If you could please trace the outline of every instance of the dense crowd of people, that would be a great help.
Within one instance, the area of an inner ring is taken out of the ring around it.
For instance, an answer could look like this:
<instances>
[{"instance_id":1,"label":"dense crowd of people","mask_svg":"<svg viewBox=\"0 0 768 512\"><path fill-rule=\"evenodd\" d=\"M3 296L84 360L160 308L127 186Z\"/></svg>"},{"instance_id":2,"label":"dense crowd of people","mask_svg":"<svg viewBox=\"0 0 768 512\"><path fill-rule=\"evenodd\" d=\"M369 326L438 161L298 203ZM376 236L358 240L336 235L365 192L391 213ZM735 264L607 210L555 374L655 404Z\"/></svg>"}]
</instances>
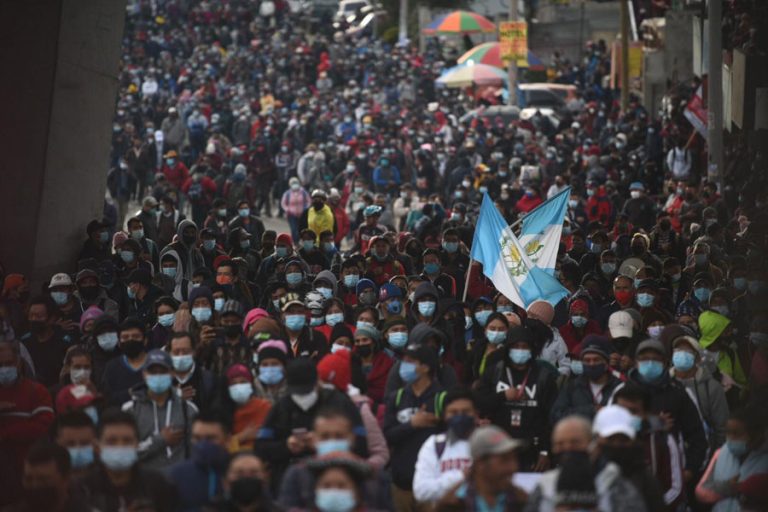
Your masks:
<instances>
[{"instance_id":1,"label":"dense crowd of people","mask_svg":"<svg viewBox=\"0 0 768 512\"><path fill-rule=\"evenodd\" d=\"M310 511L754 511L767 509L768 275L760 257L766 253L764 198L729 174L721 186L706 179L705 147L683 116L680 100L657 116L633 98L624 112L606 81L611 59L603 42L588 43L583 61L554 58L555 80L578 90L553 117L535 109L511 122L466 114L480 103L469 91L435 89L434 79L453 63L437 38L425 50L387 45L379 38L326 34L282 1L129 1L108 185L111 197L103 218L84 225L86 237L75 266L64 266L38 290L12 268L0 275L0 504L14 511L147 510ZM570 295L558 303L515 304L499 292L469 255L480 203L486 193L510 224L570 186L570 196L554 275ZM261 217L285 218L287 231L266 230Z\"/></svg>"}]
</instances>

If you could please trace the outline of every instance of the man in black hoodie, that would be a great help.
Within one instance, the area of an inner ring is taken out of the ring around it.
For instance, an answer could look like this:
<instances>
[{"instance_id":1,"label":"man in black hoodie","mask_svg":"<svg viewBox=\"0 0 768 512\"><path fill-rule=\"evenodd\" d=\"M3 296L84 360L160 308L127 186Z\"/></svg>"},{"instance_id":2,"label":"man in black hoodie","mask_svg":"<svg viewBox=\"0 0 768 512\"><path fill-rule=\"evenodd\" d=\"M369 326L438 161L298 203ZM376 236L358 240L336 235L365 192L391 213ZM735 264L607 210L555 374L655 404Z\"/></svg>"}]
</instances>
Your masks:
<instances>
[{"instance_id":1,"label":"man in black hoodie","mask_svg":"<svg viewBox=\"0 0 768 512\"><path fill-rule=\"evenodd\" d=\"M190 220L184 220L179 223L177 230L177 236L175 241L167 245L161 252L160 257L170 250L175 250L180 259L181 266L178 270L186 280L192 280L193 274L197 269L205 266L205 260L198 246L198 229L196 224Z\"/></svg>"}]
</instances>

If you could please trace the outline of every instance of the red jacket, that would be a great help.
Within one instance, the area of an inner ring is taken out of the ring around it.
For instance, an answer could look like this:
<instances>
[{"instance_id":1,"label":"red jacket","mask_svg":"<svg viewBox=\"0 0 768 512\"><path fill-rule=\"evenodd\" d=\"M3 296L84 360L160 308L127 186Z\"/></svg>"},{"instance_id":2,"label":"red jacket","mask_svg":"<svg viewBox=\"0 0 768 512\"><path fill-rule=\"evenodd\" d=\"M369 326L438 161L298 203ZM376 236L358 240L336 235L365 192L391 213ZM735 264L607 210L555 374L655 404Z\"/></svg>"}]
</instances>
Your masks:
<instances>
[{"instance_id":1,"label":"red jacket","mask_svg":"<svg viewBox=\"0 0 768 512\"><path fill-rule=\"evenodd\" d=\"M200 184L202 188L204 197L199 198L201 204L211 204L217 189L215 182L207 176L203 176L200 181ZM184 183L181 189L185 194L189 194L189 190L193 183L193 180L190 176Z\"/></svg>"},{"instance_id":2,"label":"red jacket","mask_svg":"<svg viewBox=\"0 0 768 512\"><path fill-rule=\"evenodd\" d=\"M344 203L340 201L338 205L332 208L333 213L337 229L334 239L337 247L340 247L342 241L349 233L351 226L350 219L343 206Z\"/></svg>"},{"instance_id":3,"label":"red jacket","mask_svg":"<svg viewBox=\"0 0 768 512\"><path fill-rule=\"evenodd\" d=\"M564 340L568 348L569 352L573 352L576 346L580 344L587 335L592 334L602 335L603 333L598 322L593 319L589 319L583 330L583 334L579 334L570 319L566 324L559 328L560 333Z\"/></svg>"},{"instance_id":4,"label":"red jacket","mask_svg":"<svg viewBox=\"0 0 768 512\"><path fill-rule=\"evenodd\" d=\"M600 186L595 194L588 199L586 206L587 219L591 222L597 221L605 225L609 225L613 217L613 209L612 204L606 194L604 186Z\"/></svg>"},{"instance_id":5,"label":"red jacket","mask_svg":"<svg viewBox=\"0 0 768 512\"><path fill-rule=\"evenodd\" d=\"M515 209L520 212L527 213L531 211L543 202L541 198L537 194L532 197L528 197L527 195L523 195L523 197L515 204Z\"/></svg>"},{"instance_id":6,"label":"red jacket","mask_svg":"<svg viewBox=\"0 0 768 512\"><path fill-rule=\"evenodd\" d=\"M381 262L374 257L369 257L366 259L367 277L375 282L377 286L381 286L389 281L391 277L404 274L404 270L401 264L390 256L388 256L386 261Z\"/></svg>"},{"instance_id":7,"label":"red jacket","mask_svg":"<svg viewBox=\"0 0 768 512\"><path fill-rule=\"evenodd\" d=\"M185 182L189 177L189 172L186 166L181 161L177 161L173 168L169 167L167 164L163 164L162 171L170 185L177 189L181 189Z\"/></svg>"},{"instance_id":8,"label":"red jacket","mask_svg":"<svg viewBox=\"0 0 768 512\"><path fill-rule=\"evenodd\" d=\"M372 399L377 405L383 402L388 373L395 362L383 351L379 351L373 358L372 367L366 378L368 388L366 395Z\"/></svg>"}]
</instances>

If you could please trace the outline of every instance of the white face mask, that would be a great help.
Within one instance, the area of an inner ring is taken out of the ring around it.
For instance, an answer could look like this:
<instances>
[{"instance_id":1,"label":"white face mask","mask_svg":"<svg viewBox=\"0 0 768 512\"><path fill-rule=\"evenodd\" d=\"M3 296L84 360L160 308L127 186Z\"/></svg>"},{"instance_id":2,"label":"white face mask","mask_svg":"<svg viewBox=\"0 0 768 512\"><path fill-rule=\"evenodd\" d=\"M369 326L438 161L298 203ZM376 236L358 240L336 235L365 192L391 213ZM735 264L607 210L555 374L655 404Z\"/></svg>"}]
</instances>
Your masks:
<instances>
[{"instance_id":1,"label":"white face mask","mask_svg":"<svg viewBox=\"0 0 768 512\"><path fill-rule=\"evenodd\" d=\"M90 378L91 373L91 369L87 369L79 368L75 369L73 368L70 372L70 377L73 384L84 384L88 382Z\"/></svg>"},{"instance_id":2,"label":"white face mask","mask_svg":"<svg viewBox=\"0 0 768 512\"><path fill-rule=\"evenodd\" d=\"M290 394L291 398L296 405L304 411L307 411L315 405L318 399L318 393L316 389L307 394Z\"/></svg>"}]
</instances>

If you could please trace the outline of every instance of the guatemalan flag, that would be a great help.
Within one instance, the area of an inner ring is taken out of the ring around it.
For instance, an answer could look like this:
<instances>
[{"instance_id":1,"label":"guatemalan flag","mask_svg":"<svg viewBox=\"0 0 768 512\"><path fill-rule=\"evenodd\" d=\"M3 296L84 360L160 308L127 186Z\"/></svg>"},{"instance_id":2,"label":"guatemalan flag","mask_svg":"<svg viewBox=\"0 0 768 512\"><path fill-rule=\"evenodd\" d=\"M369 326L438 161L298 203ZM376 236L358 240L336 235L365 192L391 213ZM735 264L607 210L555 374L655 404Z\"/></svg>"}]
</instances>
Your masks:
<instances>
[{"instance_id":1,"label":"guatemalan flag","mask_svg":"<svg viewBox=\"0 0 768 512\"><path fill-rule=\"evenodd\" d=\"M535 266L544 270L550 275L554 275L556 259L562 232L562 228L568 205L568 201L571 188L567 188L540 205L522 219L522 227L519 238L519 243L527 249L527 253Z\"/></svg>"},{"instance_id":2,"label":"guatemalan flag","mask_svg":"<svg viewBox=\"0 0 768 512\"><path fill-rule=\"evenodd\" d=\"M483 273L489 277L498 290L514 303L526 309L534 300L545 300L553 305L568 295L568 291L552 276L533 263L526 248L516 237L489 197L486 192L482 202L471 249L471 258L483 264Z\"/></svg>"}]
</instances>

